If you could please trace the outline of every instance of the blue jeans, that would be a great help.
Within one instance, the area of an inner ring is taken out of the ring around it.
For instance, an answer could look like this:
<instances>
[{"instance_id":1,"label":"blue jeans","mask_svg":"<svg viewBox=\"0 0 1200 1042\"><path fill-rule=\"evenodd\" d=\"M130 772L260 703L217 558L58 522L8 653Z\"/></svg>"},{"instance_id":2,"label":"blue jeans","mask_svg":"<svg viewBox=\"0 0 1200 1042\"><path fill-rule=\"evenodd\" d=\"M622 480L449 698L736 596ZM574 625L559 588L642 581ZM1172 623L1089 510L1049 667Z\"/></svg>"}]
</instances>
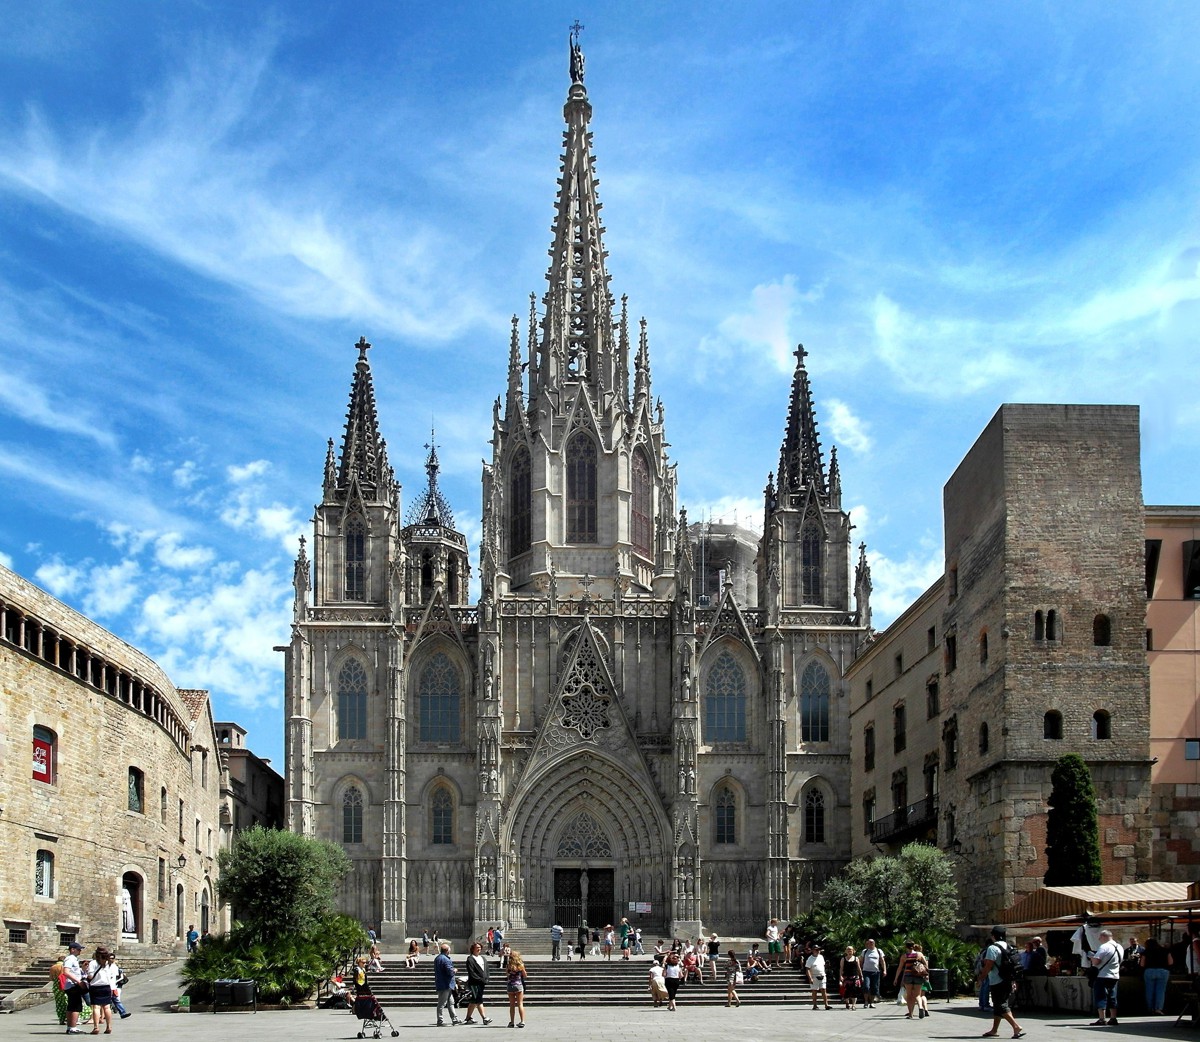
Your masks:
<instances>
[{"instance_id":1,"label":"blue jeans","mask_svg":"<svg viewBox=\"0 0 1200 1042\"><path fill-rule=\"evenodd\" d=\"M991 1007L989 997L990 986L988 980L985 978L978 991L978 1003L980 1009L987 1012L991 1012Z\"/></svg>"},{"instance_id":2,"label":"blue jeans","mask_svg":"<svg viewBox=\"0 0 1200 1042\"><path fill-rule=\"evenodd\" d=\"M1094 983L1095 1007L1101 1011L1109 1009L1115 1014L1117 1007L1117 994L1118 978L1112 978L1098 977Z\"/></svg>"},{"instance_id":3,"label":"blue jeans","mask_svg":"<svg viewBox=\"0 0 1200 1042\"><path fill-rule=\"evenodd\" d=\"M864 970L863 975L864 985L863 994L867 1002L872 1002L880 997L880 985L881 973L877 970Z\"/></svg>"},{"instance_id":4,"label":"blue jeans","mask_svg":"<svg viewBox=\"0 0 1200 1042\"><path fill-rule=\"evenodd\" d=\"M1148 1011L1155 1012L1163 1009L1170 971L1165 968L1148 968L1143 972L1146 1003Z\"/></svg>"}]
</instances>

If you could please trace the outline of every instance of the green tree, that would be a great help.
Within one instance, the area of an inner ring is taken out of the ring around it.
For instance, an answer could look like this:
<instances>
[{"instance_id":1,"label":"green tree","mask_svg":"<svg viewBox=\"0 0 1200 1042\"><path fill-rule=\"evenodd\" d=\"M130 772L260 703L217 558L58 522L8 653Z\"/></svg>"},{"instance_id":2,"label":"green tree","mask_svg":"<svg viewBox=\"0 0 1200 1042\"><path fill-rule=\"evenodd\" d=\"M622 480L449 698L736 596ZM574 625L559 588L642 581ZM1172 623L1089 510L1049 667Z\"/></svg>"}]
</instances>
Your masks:
<instances>
[{"instance_id":1,"label":"green tree","mask_svg":"<svg viewBox=\"0 0 1200 1042\"><path fill-rule=\"evenodd\" d=\"M818 899L819 908L832 920L854 920L882 936L917 930L953 930L959 915L957 886L949 859L937 848L926 844L912 843L903 847L899 855L853 860L840 874L829 881Z\"/></svg>"},{"instance_id":2,"label":"green tree","mask_svg":"<svg viewBox=\"0 0 1200 1042\"><path fill-rule=\"evenodd\" d=\"M309 932L316 923L333 914L335 889L351 868L345 852L334 844L307 838L291 832L255 826L236 835L231 849L219 853L219 895L231 904L243 940L248 943L265 942L282 934L303 934Z\"/></svg>"},{"instance_id":3,"label":"green tree","mask_svg":"<svg viewBox=\"0 0 1200 1042\"><path fill-rule=\"evenodd\" d=\"M1052 773L1046 841L1047 869L1043 881L1048 886L1099 885L1102 879L1096 795L1090 771L1084 760L1078 754L1066 754L1057 761Z\"/></svg>"}]
</instances>

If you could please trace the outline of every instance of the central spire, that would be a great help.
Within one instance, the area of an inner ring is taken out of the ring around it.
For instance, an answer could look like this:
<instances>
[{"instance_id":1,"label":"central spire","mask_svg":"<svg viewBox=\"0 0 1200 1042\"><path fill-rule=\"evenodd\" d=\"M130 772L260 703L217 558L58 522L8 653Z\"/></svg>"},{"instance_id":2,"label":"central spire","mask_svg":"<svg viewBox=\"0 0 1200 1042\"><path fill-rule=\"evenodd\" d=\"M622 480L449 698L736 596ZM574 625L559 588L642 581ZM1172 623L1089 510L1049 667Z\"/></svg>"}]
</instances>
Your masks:
<instances>
[{"instance_id":1,"label":"central spire","mask_svg":"<svg viewBox=\"0 0 1200 1042\"><path fill-rule=\"evenodd\" d=\"M572 27L570 46L571 84L564 110L566 126L548 272L542 342L538 354L535 377L540 384L554 385L564 381L583 381L597 394L618 388L613 337L613 301L609 292L596 174L589 123L592 111L584 83L584 57L578 42L579 24Z\"/></svg>"},{"instance_id":2,"label":"central spire","mask_svg":"<svg viewBox=\"0 0 1200 1042\"><path fill-rule=\"evenodd\" d=\"M797 360L792 385L787 423L781 451L778 474L779 493L797 493L809 487L825 497L828 490L809 378L804 361L807 353L801 344L794 353Z\"/></svg>"}]
</instances>

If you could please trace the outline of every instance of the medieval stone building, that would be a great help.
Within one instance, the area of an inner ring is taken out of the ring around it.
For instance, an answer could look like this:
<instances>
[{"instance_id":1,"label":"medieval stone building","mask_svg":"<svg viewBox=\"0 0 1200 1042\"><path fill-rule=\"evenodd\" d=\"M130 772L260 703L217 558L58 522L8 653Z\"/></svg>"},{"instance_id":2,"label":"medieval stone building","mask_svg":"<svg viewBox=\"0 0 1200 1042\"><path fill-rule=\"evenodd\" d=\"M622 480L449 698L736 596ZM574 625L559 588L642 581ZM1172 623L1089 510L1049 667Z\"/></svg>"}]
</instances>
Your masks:
<instances>
[{"instance_id":1,"label":"medieval stone building","mask_svg":"<svg viewBox=\"0 0 1200 1042\"><path fill-rule=\"evenodd\" d=\"M848 736L844 675L869 629L869 571L860 555L851 606L849 532L835 453L824 460L802 350L798 353L778 472L768 481L752 598L730 578L698 604L695 558L667 447L664 404L652 394L649 335L610 290L581 53L574 45L547 290L523 337L515 317L507 355L507 381L494 409L491 459L484 468L479 603L469 604L467 545L439 488L436 450L430 450L425 491L402 523L400 493L380 431L365 340L360 343L340 452L330 442L311 549L302 546L295 570L294 635L286 648L287 810L289 827L343 844L355 866L341 897L343 909L395 936L432 924L445 936L465 937L499 921L531 926L613 921L623 913L652 929L758 931L766 918L800 910L849 853Z\"/></svg>"}]
</instances>

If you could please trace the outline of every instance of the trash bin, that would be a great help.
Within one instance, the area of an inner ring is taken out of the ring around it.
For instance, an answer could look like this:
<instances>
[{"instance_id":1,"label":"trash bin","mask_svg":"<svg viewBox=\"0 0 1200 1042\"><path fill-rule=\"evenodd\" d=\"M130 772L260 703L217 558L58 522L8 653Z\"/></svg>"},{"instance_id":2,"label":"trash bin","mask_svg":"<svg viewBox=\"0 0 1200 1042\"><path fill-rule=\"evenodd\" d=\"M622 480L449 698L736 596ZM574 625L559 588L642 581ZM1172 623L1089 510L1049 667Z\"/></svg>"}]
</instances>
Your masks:
<instances>
[{"instance_id":1,"label":"trash bin","mask_svg":"<svg viewBox=\"0 0 1200 1042\"><path fill-rule=\"evenodd\" d=\"M254 1005L256 997L256 982L252 980L234 980L232 984L232 997L231 1001L233 1005Z\"/></svg>"},{"instance_id":2,"label":"trash bin","mask_svg":"<svg viewBox=\"0 0 1200 1042\"><path fill-rule=\"evenodd\" d=\"M238 982L233 979L219 979L214 982L214 989L213 1004L214 1010L219 1005L233 1005L233 985Z\"/></svg>"},{"instance_id":3,"label":"trash bin","mask_svg":"<svg viewBox=\"0 0 1200 1042\"><path fill-rule=\"evenodd\" d=\"M931 991L934 996L949 999L948 968L929 968L929 982Z\"/></svg>"}]
</instances>

